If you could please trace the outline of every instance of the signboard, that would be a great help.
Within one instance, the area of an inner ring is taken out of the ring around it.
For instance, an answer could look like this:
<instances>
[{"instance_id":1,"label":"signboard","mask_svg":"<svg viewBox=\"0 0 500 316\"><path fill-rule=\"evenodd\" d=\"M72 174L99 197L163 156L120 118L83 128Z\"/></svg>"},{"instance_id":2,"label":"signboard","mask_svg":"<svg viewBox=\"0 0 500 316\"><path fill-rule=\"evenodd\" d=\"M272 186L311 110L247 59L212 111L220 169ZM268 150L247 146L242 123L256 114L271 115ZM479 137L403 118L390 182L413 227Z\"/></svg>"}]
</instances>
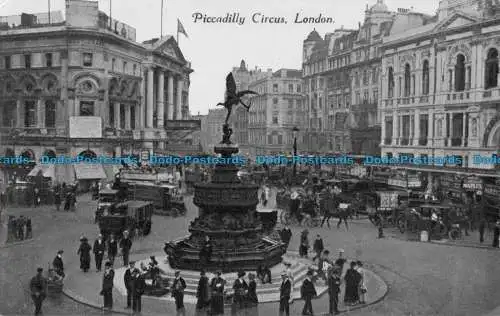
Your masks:
<instances>
[{"instance_id":1,"label":"signboard","mask_svg":"<svg viewBox=\"0 0 500 316\"><path fill-rule=\"evenodd\" d=\"M387 183L392 186L406 188L407 186L407 181L404 179L388 179Z\"/></svg>"},{"instance_id":2,"label":"signboard","mask_svg":"<svg viewBox=\"0 0 500 316\"><path fill-rule=\"evenodd\" d=\"M474 176L470 176L472 177L469 177L464 181L463 188L469 190L475 191L479 191L482 190L483 186L482 181L480 178Z\"/></svg>"},{"instance_id":3,"label":"signboard","mask_svg":"<svg viewBox=\"0 0 500 316\"><path fill-rule=\"evenodd\" d=\"M407 187L410 188L420 188L422 186L422 182L418 178L414 177L409 177L407 181Z\"/></svg>"},{"instance_id":4,"label":"signboard","mask_svg":"<svg viewBox=\"0 0 500 316\"><path fill-rule=\"evenodd\" d=\"M487 196L491 198L498 199L496 200L500 199L500 186L493 184L485 184L484 187L484 196Z\"/></svg>"},{"instance_id":5,"label":"signboard","mask_svg":"<svg viewBox=\"0 0 500 316\"><path fill-rule=\"evenodd\" d=\"M169 130L201 130L201 120L167 120L166 125L166 129Z\"/></svg>"},{"instance_id":6,"label":"signboard","mask_svg":"<svg viewBox=\"0 0 500 316\"><path fill-rule=\"evenodd\" d=\"M380 199L380 208L388 209L392 209L398 207L398 193L396 192L378 192Z\"/></svg>"},{"instance_id":7,"label":"signboard","mask_svg":"<svg viewBox=\"0 0 500 316\"><path fill-rule=\"evenodd\" d=\"M101 117L89 116L74 116L69 118L69 130L70 138L90 138L97 139L102 138L102 121Z\"/></svg>"},{"instance_id":8,"label":"signboard","mask_svg":"<svg viewBox=\"0 0 500 316\"><path fill-rule=\"evenodd\" d=\"M447 189L450 189L460 191L462 190L461 181L460 179L454 176L447 175L443 175L440 179L440 182L441 186Z\"/></svg>"}]
</instances>

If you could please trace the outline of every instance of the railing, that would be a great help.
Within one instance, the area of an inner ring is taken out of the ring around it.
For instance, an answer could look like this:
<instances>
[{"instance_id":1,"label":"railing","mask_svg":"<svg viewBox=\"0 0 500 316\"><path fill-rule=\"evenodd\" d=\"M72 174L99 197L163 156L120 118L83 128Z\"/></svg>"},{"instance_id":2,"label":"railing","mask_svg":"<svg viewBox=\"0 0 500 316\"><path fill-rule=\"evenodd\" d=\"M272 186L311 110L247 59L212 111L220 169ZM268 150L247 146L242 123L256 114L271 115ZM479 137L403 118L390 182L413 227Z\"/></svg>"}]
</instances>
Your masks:
<instances>
[{"instance_id":1,"label":"railing","mask_svg":"<svg viewBox=\"0 0 500 316\"><path fill-rule=\"evenodd\" d=\"M406 146L409 145L409 138L402 138L401 140L401 144L402 146Z\"/></svg>"}]
</instances>

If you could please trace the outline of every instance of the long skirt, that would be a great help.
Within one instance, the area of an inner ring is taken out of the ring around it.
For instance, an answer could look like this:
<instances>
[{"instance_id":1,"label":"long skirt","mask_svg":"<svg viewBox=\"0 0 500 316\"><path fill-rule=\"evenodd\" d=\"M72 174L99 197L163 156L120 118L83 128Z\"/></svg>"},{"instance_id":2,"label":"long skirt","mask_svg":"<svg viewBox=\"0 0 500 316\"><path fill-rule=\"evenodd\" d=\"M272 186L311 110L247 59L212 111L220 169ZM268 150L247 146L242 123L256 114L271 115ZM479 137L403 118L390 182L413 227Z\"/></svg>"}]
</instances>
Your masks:
<instances>
[{"instance_id":1,"label":"long skirt","mask_svg":"<svg viewBox=\"0 0 500 316\"><path fill-rule=\"evenodd\" d=\"M224 300L223 296L219 295L220 296L212 296L210 303L210 315L219 315L224 313Z\"/></svg>"},{"instance_id":2,"label":"long skirt","mask_svg":"<svg viewBox=\"0 0 500 316\"><path fill-rule=\"evenodd\" d=\"M88 270L90 267L90 260L91 262L90 254L81 254L80 257L80 269L84 270Z\"/></svg>"}]
</instances>

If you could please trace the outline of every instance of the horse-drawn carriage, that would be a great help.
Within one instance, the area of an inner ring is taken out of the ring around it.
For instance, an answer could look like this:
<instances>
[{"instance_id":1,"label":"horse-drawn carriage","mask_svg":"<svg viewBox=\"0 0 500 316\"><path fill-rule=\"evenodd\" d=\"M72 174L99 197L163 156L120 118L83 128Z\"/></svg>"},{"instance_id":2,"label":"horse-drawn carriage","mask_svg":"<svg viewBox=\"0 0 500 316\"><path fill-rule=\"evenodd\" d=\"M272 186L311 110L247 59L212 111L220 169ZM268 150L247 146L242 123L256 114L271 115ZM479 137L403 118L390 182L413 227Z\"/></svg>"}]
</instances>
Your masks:
<instances>
[{"instance_id":1,"label":"horse-drawn carriage","mask_svg":"<svg viewBox=\"0 0 500 316\"><path fill-rule=\"evenodd\" d=\"M123 234L124 231L129 231L130 237L134 237L137 230L139 234L146 235L150 234L152 223L153 206L151 202L136 201L128 201L114 205L113 205L108 209L106 209L99 219L99 227L102 235L107 239L108 236L112 234L119 237Z\"/></svg>"}]
</instances>

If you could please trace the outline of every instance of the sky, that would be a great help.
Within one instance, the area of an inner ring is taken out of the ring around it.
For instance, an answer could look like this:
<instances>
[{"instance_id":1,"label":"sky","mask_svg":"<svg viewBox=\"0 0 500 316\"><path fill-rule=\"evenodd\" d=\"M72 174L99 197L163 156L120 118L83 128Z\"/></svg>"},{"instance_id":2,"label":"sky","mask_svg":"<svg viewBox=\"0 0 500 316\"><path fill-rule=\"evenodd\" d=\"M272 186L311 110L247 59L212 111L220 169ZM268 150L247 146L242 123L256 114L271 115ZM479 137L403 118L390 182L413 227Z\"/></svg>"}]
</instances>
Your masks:
<instances>
[{"instance_id":1,"label":"sky","mask_svg":"<svg viewBox=\"0 0 500 316\"><path fill-rule=\"evenodd\" d=\"M192 115L205 114L219 102L223 101L225 85L225 76L244 59L251 70L258 66L264 71L269 68L276 70L283 68L301 69L302 55L302 43L309 33L315 28L321 36L338 28L356 29L359 22L363 22L366 5L373 6L378 0L207 0L164 0L163 34L176 35L178 18L181 22L190 38L179 35L179 45L184 55L191 63L194 71L191 75L191 81L189 101ZM112 17L135 28L138 42L161 36L161 0L112 0ZM0 0L0 16L28 13L47 12L49 1L53 11L64 11L66 0ZM435 13L438 6L439 0L385 0L385 4L393 11L402 8L414 7L415 11L431 14ZM233 13L246 18L245 24L240 25L233 23L194 23L194 13L215 17ZM321 15L334 18L334 24L295 24L294 20L298 12L301 16L314 17ZM251 16L255 13L260 13L264 16L273 17L286 17L288 24L251 23ZM98 0L100 10L109 14L110 0Z\"/></svg>"}]
</instances>

